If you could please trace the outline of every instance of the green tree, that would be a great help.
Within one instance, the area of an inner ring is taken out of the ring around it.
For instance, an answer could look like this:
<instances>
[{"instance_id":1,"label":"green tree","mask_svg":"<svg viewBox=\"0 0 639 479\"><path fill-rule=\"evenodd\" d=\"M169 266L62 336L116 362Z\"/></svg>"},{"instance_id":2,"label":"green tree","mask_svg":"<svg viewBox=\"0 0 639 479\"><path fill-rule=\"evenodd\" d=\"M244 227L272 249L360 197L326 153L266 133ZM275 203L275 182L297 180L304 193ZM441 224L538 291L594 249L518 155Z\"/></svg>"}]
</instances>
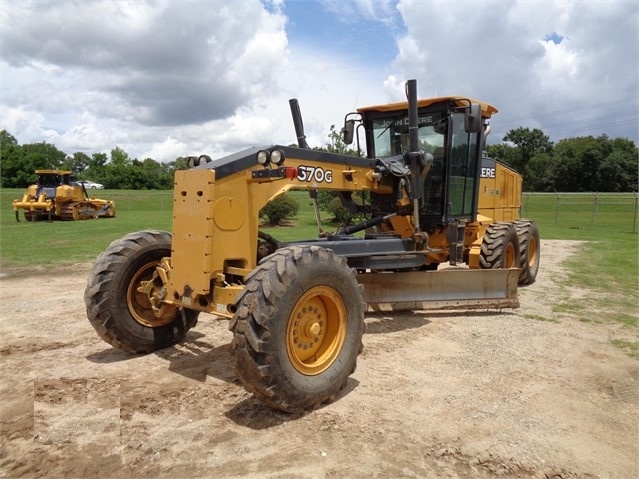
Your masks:
<instances>
[{"instance_id":1,"label":"green tree","mask_svg":"<svg viewBox=\"0 0 639 479\"><path fill-rule=\"evenodd\" d=\"M144 175L144 189L161 189L162 181L162 175L163 173L161 165L158 162L151 158L147 158L142 161L141 166L141 170Z\"/></svg>"},{"instance_id":2,"label":"green tree","mask_svg":"<svg viewBox=\"0 0 639 479\"><path fill-rule=\"evenodd\" d=\"M521 127L510 131L503 137L503 141L510 142L516 146L516 152L507 160L523 177L524 183L523 190L530 190L530 184L536 180L530 177L529 172L529 164L533 157L538 154L552 154L553 150L553 145L548 136L538 129L531 129Z\"/></svg>"},{"instance_id":3,"label":"green tree","mask_svg":"<svg viewBox=\"0 0 639 479\"><path fill-rule=\"evenodd\" d=\"M5 130L0 131L0 171L1 187L19 187L23 181L29 181L25 178L32 178L34 171L30 171L23 172L22 150L15 137L14 137Z\"/></svg>"},{"instance_id":4,"label":"green tree","mask_svg":"<svg viewBox=\"0 0 639 479\"><path fill-rule=\"evenodd\" d=\"M341 226L348 226L354 223L354 221L357 215L350 212L341 204L341 200L337 197L333 197L327 207L327 211L333 215L333 221Z\"/></svg>"},{"instance_id":5,"label":"green tree","mask_svg":"<svg viewBox=\"0 0 639 479\"><path fill-rule=\"evenodd\" d=\"M83 179L87 179L93 181L101 183L105 183L106 171L106 167L108 160L108 156L104 153L93 153L88 162L88 166L83 173Z\"/></svg>"},{"instance_id":6,"label":"green tree","mask_svg":"<svg viewBox=\"0 0 639 479\"><path fill-rule=\"evenodd\" d=\"M611 148L610 154L605 158L599 166L599 170L598 175L602 183L602 191L622 192L637 191L639 186L639 170L638 166L639 150L632 141L625 138L618 138L610 140Z\"/></svg>"},{"instance_id":7,"label":"green tree","mask_svg":"<svg viewBox=\"0 0 639 479\"><path fill-rule=\"evenodd\" d=\"M637 187L637 159L638 151L634 143L629 140L619 138L612 141L607 135L602 135L596 138L591 136L570 138L562 140L555 145L554 152L554 160L552 166L555 191L598 191L602 192L621 191L635 191Z\"/></svg>"},{"instance_id":8,"label":"green tree","mask_svg":"<svg viewBox=\"0 0 639 479\"><path fill-rule=\"evenodd\" d=\"M299 202L293 197L285 194L277 197L266 205L260 212L260 217L266 219L270 226L276 226L280 224L282 220L295 217L299 210Z\"/></svg>"},{"instance_id":9,"label":"green tree","mask_svg":"<svg viewBox=\"0 0 639 479\"><path fill-rule=\"evenodd\" d=\"M517 148L507 144L503 143L501 144L487 145L486 150L487 155L492 158L498 159L503 162L509 165L513 166L519 162L519 152Z\"/></svg>"},{"instance_id":10,"label":"green tree","mask_svg":"<svg viewBox=\"0 0 639 479\"><path fill-rule=\"evenodd\" d=\"M69 170L73 172L74 175L81 176L89 166L91 158L87 154L80 152L76 152L71 156L67 156L64 161L62 167Z\"/></svg>"},{"instance_id":11,"label":"green tree","mask_svg":"<svg viewBox=\"0 0 639 479\"><path fill-rule=\"evenodd\" d=\"M126 189L134 187L130 183L135 183L135 179L140 176L135 170L138 165L134 165L128 154L120 147L114 147L110 153L110 161L105 165L103 181L106 188L119 189Z\"/></svg>"},{"instance_id":12,"label":"green tree","mask_svg":"<svg viewBox=\"0 0 639 479\"><path fill-rule=\"evenodd\" d=\"M325 211L333 215L333 221L345 225L352 224L357 215L350 213L347 209L343 207L337 193L332 191L323 190L317 192L317 200L320 210ZM362 155L348 145L344 143L342 133L336 130L335 125L331 125L329 130L328 141L324 147L316 147L315 150L326 151L332 153L361 157ZM362 196L361 194L354 195L361 200Z\"/></svg>"},{"instance_id":13,"label":"green tree","mask_svg":"<svg viewBox=\"0 0 639 479\"><path fill-rule=\"evenodd\" d=\"M61 167L65 159L65 153L57 149L54 145L43 142L37 143L27 144L20 146L14 137L4 130L0 134L0 169L2 177L1 185L5 187L24 188L38 180L34 173L36 169L56 169Z\"/></svg>"},{"instance_id":14,"label":"green tree","mask_svg":"<svg viewBox=\"0 0 639 479\"><path fill-rule=\"evenodd\" d=\"M553 156L547 153L537 153L530 161L528 167L528 180L526 183L525 191L551 192L554 188L553 162L554 160Z\"/></svg>"}]
</instances>

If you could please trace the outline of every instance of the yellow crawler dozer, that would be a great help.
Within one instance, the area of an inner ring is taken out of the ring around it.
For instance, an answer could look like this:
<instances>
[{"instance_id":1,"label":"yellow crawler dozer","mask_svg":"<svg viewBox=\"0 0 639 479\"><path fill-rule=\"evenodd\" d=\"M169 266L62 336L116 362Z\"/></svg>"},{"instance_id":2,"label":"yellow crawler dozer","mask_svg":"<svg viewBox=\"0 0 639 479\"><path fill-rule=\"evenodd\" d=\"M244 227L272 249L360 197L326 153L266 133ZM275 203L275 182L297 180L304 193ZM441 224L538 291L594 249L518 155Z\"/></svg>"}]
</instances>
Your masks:
<instances>
[{"instance_id":1,"label":"yellow crawler dozer","mask_svg":"<svg viewBox=\"0 0 639 479\"><path fill-rule=\"evenodd\" d=\"M114 201L90 197L83 185L71 184L70 178L71 172L64 170L47 169L34 171L38 177L37 183L29 186L21 199L16 199L12 202L17 222L19 220L19 211L23 209L25 221L50 220L56 219L66 221L93 219L100 217L113 218L116 214Z\"/></svg>"}]
</instances>

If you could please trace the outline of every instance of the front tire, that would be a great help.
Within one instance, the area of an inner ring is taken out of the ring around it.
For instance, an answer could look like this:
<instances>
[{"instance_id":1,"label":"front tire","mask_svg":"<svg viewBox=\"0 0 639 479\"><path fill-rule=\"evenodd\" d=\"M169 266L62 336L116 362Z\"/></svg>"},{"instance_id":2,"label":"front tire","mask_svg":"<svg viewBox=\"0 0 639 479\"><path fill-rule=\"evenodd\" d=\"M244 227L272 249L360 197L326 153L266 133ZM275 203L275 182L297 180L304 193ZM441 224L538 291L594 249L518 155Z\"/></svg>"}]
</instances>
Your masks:
<instances>
[{"instance_id":1,"label":"front tire","mask_svg":"<svg viewBox=\"0 0 639 479\"><path fill-rule=\"evenodd\" d=\"M89 276L84 295L88 319L101 338L114 347L132 353L146 353L170 346L182 340L190 328L194 327L197 323L198 312L165 304L158 311L154 311L147 296L137 290L142 281L149 281L161 259L171 255L171 234L163 231L146 230L127 235L113 242L98 258Z\"/></svg>"},{"instance_id":2,"label":"front tire","mask_svg":"<svg viewBox=\"0 0 639 479\"><path fill-rule=\"evenodd\" d=\"M483 238L480 253L480 268L486 269L519 268L519 240L514 226L510 223L492 223L488 228Z\"/></svg>"},{"instance_id":3,"label":"front tire","mask_svg":"<svg viewBox=\"0 0 639 479\"><path fill-rule=\"evenodd\" d=\"M315 408L322 404L333 400L355 370L357 357L363 348L364 318L363 287L357 282L355 271L347 265L346 260L329 250L315 246L302 245L282 248L261 261L259 265L247 278L246 285L237 302L237 311L228 328L234 333L233 346L236 357L236 373L247 390L272 407L287 412L294 412Z\"/></svg>"}]
</instances>

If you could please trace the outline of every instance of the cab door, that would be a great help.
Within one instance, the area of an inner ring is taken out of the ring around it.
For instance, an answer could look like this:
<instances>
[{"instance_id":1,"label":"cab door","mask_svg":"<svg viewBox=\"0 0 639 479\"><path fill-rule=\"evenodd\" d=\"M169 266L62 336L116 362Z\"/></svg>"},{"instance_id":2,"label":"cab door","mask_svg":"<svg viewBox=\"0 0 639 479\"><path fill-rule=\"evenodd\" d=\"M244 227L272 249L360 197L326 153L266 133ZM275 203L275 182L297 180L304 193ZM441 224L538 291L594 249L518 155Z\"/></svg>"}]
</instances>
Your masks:
<instances>
[{"instance_id":1,"label":"cab door","mask_svg":"<svg viewBox=\"0 0 639 479\"><path fill-rule=\"evenodd\" d=\"M446 187L444 220L453 219L458 220L471 221L475 219L476 213L479 171L479 134L465 132L464 113L452 113L448 139L448 161L445 181Z\"/></svg>"}]
</instances>

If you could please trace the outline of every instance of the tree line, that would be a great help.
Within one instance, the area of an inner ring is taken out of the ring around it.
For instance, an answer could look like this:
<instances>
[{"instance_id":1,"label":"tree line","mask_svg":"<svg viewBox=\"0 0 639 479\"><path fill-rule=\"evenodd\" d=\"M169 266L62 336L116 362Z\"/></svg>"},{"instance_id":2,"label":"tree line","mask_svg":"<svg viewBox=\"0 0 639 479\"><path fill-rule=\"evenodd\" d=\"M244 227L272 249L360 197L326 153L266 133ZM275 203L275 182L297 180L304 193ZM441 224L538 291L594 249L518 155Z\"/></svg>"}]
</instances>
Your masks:
<instances>
[{"instance_id":1,"label":"tree line","mask_svg":"<svg viewBox=\"0 0 639 479\"><path fill-rule=\"evenodd\" d=\"M564 139L554 144L540 129L518 128L508 132L502 139L504 143L486 146L486 152L490 157L502 160L522 174L524 179L524 191L535 192L577 192L581 191L622 192L638 191L639 150L632 140L621 138L610 139L606 134L597 137L589 136ZM110 155L103 153L95 153L90 156L79 151L69 156L51 144L44 142L20 145L14 137L4 129L0 133L0 186L8 188L23 188L36 181L35 169L66 169L71 171L77 179L85 179L101 183L108 189L172 189L174 171L188 168L188 158L180 157L170 163L161 163L149 157L143 160L133 159L119 146L111 150ZM329 140L323 149L330 151L355 154L341 143L339 132L332 125Z\"/></svg>"},{"instance_id":2,"label":"tree line","mask_svg":"<svg viewBox=\"0 0 639 479\"><path fill-rule=\"evenodd\" d=\"M109 155L102 153L95 153L90 156L82 152L77 152L69 156L51 144L45 142L19 145L15 138L4 129L0 133L0 186L7 188L24 188L36 182L37 178L33 171L40 169L59 169L71 171L76 180L84 179L103 184L107 189L172 189L175 170L188 169L188 158L182 157L168 163L162 163L148 157L142 161L132 158L120 147L113 148Z\"/></svg>"},{"instance_id":3,"label":"tree line","mask_svg":"<svg viewBox=\"0 0 639 479\"><path fill-rule=\"evenodd\" d=\"M488 145L486 149L488 156L500 159L509 164L523 176L523 191L534 192L635 192L638 188L639 150L633 141L623 138L610 139L606 134L597 137L589 136L563 139L555 144L539 129L517 128L508 132L503 138L504 144Z\"/></svg>"}]
</instances>

